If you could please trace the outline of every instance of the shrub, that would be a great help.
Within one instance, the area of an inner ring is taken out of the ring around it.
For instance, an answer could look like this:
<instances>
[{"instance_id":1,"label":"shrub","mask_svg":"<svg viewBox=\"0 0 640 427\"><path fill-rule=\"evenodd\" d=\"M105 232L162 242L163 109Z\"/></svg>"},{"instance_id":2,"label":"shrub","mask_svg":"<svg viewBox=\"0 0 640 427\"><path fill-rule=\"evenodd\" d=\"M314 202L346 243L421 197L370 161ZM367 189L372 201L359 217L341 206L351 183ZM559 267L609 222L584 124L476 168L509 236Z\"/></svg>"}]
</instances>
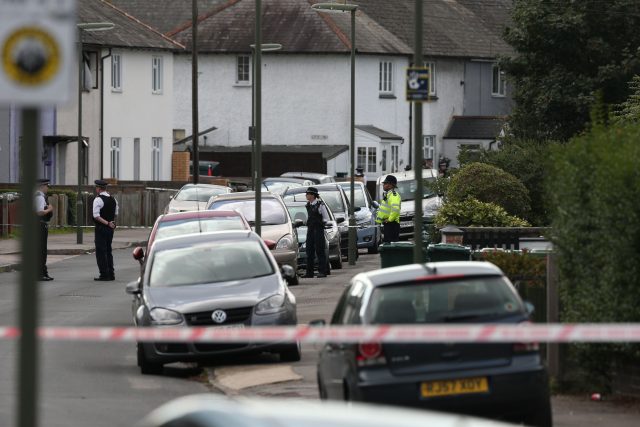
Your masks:
<instances>
[{"instance_id":1,"label":"shrub","mask_svg":"<svg viewBox=\"0 0 640 427\"><path fill-rule=\"evenodd\" d=\"M455 202L450 200L443 204L435 218L435 223L439 228L447 225L468 226L507 227L522 227L529 226L529 223L519 218L510 215L501 207L496 204L483 202L473 198L470 198L460 202Z\"/></svg>"},{"instance_id":2,"label":"shrub","mask_svg":"<svg viewBox=\"0 0 640 427\"><path fill-rule=\"evenodd\" d=\"M448 189L448 200L455 202L459 202L471 197L483 202L493 203L503 207L510 214L523 218L527 218L530 211L530 200L527 188L514 176L492 165L474 162L463 167L452 177Z\"/></svg>"},{"instance_id":3,"label":"shrub","mask_svg":"<svg viewBox=\"0 0 640 427\"><path fill-rule=\"evenodd\" d=\"M588 133L552 150L552 167L548 183L548 191L550 196L554 247L558 255L558 262L562 322L640 322L640 203L640 175L638 167L640 163L640 124L607 128L596 127ZM594 376L608 382L612 357L617 355L631 357L638 356L639 345L618 345L581 345L573 347L578 365L588 370Z\"/></svg>"}]
</instances>

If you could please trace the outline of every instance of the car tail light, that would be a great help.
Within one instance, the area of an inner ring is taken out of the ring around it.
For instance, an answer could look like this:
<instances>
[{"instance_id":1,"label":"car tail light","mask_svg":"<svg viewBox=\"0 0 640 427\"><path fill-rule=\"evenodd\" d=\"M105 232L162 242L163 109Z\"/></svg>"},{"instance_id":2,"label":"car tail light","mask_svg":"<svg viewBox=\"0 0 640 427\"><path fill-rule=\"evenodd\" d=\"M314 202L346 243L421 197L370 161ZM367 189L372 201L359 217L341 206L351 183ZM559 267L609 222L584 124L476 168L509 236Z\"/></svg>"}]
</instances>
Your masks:
<instances>
[{"instance_id":1,"label":"car tail light","mask_svg":"<svg viewBox=\"0 0 640 427\"><path fill-rule=\"evenodd\" d=\"M539 342L528 342L526 343L515 343L513 346L513 352L521 354L526 353L539 352ZM526 325L533 323L530 321L524 321L519 323Z\"/></svg>"},{"instance_id":2,"label":"car tail light","mask_svg":"<svg viewBox=\"0 0 640 427\"><path fill-rule=\"evenodd\" d=\"M362 343L357 346L356 362L359 367L368 366L383 365L387 363L386 359L383 353L382 343L373 342L375 343Z\"/></svg>"}]
</instances>

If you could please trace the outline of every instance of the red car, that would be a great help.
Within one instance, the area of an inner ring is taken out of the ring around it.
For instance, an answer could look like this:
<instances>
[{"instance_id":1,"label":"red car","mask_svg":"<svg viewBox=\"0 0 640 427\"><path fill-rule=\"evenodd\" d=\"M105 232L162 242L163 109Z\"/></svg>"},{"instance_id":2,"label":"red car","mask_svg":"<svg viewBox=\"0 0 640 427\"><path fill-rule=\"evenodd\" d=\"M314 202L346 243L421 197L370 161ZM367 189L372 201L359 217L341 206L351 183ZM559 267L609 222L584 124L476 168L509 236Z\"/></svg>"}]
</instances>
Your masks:
<instances>
[{"instance_id":1,"label":"red car","mask_svg":"<svg viewBox=\"0 0 640 427\"><path fill-rule=\"evenodd\" d=\"M140 247L135 248L133 252L133 257L141 263L144 270L144 257L149 251L155 240L185 235L217 231L242 230L251 230L250 225L242 214L236 211L216 211L204 210L202 211L192 211L177 213L165 214L158 217L152 229L148 239L146 252Z\"/></svg>"}]
</instances>

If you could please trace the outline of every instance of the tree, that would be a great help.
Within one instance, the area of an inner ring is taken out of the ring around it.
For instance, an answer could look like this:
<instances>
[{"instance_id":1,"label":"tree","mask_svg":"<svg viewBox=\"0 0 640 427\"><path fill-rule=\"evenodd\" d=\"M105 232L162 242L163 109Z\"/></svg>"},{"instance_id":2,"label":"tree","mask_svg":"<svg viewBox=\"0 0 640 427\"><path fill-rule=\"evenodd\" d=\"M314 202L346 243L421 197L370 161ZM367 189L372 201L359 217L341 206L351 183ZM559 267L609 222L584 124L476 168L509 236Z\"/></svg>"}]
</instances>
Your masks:
<instances>
[{"instance_id":1,"label":"tree","mask_svg":"<svg viewBox=\"0 0 640 427\"><path fill-rule=\"evenodd\" d=\"M510 122L511 129L516 136L543 140L548 139L565 141L584 130L589 122L591 108L596 91L601 90L606 104L617 104L626 99L628 92L627 82L636 74L640 74L640 31L640 3L636 0L591 0L569 1L547 0L514 0L513 24L505 32L505 39L515 50L514 55L501 59L500 63L512 84L515 106Z\"/></svg>"},{"instance_id":2,"label":"tree","mask_svg":"<svg viewBox=\"0 0 640 427\"><path fill-rule=\"evenodd\" d=\"M614 107L613 112L613 121L617 123L636 123L640 122L640 75L635 75L629 84L629 88L631 92L627 100Z\"/></svg>"}]
</instances>

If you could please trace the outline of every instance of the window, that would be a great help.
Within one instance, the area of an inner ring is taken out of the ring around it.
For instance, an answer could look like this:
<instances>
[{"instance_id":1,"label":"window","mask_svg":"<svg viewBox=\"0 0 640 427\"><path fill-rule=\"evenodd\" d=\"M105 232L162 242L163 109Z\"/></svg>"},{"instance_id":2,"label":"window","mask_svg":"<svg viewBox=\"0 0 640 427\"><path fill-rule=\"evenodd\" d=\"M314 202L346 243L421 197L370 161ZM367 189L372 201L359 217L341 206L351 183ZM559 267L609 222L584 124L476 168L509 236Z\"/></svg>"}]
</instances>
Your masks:
<instances>
[{"instance_id":1,"label":"window","mask_svg":"<svg viewBox=\"0 0 640 427\"><path fill-rule=\"evenodd\" d=\"M376 159L377 159L376 152L376 147L358 147L357 152L357 167L361 167L367 172L371 172L375 173L377 168Z\"/></svg>"},{"instance_id":2,"label":"window","mask_svg":"<svg viewBox=\"0 0 640 427\"><path fill-rule=\"evenodd\" d=\"M158 94L162 93L163 87L163 66L162 57L152 57L152 91L154 94Z\"/></svg>"},{"instance_id":3,"label":"window","mask_svg":"<svg viewBox=\"0 0 640 427\"><path fill-rule=\"evenodd\" d=\"M112 54L111 69L111 85L112 91L122 91L122 69L121 54Z\"/></svg>"},{"instance_id":4,"label":"window","mask_svg":"<svg viewBox=\"0 0 640 427\"><path fill-rule=\"evenodd\" d=\"M436 66L435 62L425 62L425 67L429 68L429 95L434 96L436 96Z\"/></svg>"},{"instance_id":5,"label":"window","mask_svg":"<svg viewBox=\"0 0 640 427\"><path fill-rule=\"evenodd\" d=\"M251 80L250 79L250 55L237 55L237 70L236 83L241 84L249 84Z\"/></svg>"},{"instance_id":6,"label":"window","mask_svg":"<svg viewBox=\"0 0 640 427\"><path fill-rule=\"evenodd\" d=\"M121 138L117 137L113 137L111 140L111 148L110 152L111 162L111 178L115 178L118 179L120 175L120 152Z\"/></svg>"},{"instance_id":7,"label":"window","mask_svg":"<svg viewBox=\"0 0 640 427\"><path fill-rule=\"evenodd\" d=\"M83 90L88 91L91 89L98 89L98 51L84 51L83 54Z\"/></svg>"},{"instance_id":8,"label":"window","mask_svg":"<svg viewBox=\"0 0 640 427\"><path fill-rule=\"evenodd\" d=\"M160 180L161 172L161 159L162 137L152 137L152 179L157 181Z\"/></svg>"},{"instance_id":9,"label":"window","mask_svg":"<svg viewBox=\"0 0 640 427\"><path fill-rule=\"evenodd\" d=\"M380 94L393 94L393 63L389 61L381 61L379 64L379 90Z\"/></svg>"},{"instance_id":10,"label":"window","mask_svg":"<svg viewBox=\"0 0 640 427\"><path fill-rule=\"evenodd\" d=\"M140 179L140 138L134 138L134 180L139 181Z\"/></svg>"},{"instance_id":11,"label":"window","mask_svg":"<svg viewBox=\"0 0 640 427\"><path fill-rule=\"evenodd\" d=\"M506 86L505 73L498 65L494 64L492 68L492 96L500 97L504 97L506 94Z\"/></svg>"},{"instance_id":12,"label":"window","mask_svg":"<svg viewBox=\"0 0 640 427\"><path fill-rule=\"evenodd\" d=\"M392 145L391 148L391 172L394 173L399 171L399 146L397 145Z\"/></svg>"},{"instance_id":13,"label":"window","mask_svg":"<svg viewBox=\"0 0 640 427\"><path fill-rule=\"evenodd\" d=\"M434 159L435 157L435 135L424 135L423 138L423 159Z\"/></svg>"}]
</instances>

